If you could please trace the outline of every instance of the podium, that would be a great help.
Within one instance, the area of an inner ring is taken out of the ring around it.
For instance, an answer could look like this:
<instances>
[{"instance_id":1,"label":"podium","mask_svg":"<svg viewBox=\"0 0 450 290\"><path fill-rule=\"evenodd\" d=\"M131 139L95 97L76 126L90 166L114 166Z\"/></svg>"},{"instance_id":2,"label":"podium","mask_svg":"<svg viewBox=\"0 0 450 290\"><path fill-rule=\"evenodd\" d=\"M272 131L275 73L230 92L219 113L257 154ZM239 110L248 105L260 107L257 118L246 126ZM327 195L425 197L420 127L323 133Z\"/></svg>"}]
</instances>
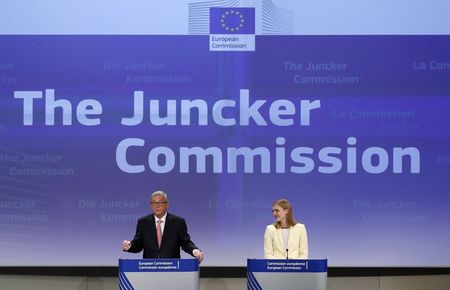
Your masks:
<instances>
[{"instance_id":1,"label":"podium","mask_svg":"<svg viewBox=\"0 0 450 290\"><path fill-rule=\"evenodd\" d=\"M247 286L248 290L290 290L294 289L299 290L327 290L327 259L310 260L284 259L247 259Z\"/></svg>"},{"instance_id":2,"label":"podium","mask_svg":"<svg viewBox=\"0 0 450 290\"><path fill-rule=\"evenodd\" d=\"M182 289L191 290L199 290L199 268L197 259L119 259L119 290L149 290L153 289L164 290Z\"/></svg>"}]
</instances>

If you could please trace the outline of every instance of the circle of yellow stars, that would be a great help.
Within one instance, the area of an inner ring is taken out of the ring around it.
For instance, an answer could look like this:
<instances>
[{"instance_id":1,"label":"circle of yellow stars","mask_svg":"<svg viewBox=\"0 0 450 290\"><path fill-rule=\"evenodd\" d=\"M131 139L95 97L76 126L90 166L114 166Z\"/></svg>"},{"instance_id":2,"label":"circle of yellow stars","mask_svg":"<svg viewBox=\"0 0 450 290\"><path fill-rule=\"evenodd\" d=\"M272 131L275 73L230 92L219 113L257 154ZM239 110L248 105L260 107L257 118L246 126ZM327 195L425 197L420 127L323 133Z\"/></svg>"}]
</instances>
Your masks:
<instances>
[{"instance_id":1,"label":"circle of yellow stars","mask_svg":"<svg viewBox=\"0 0 450 290\"><path fill-rule=\"evenodd\" d=\"M239 31L239 29L243 27L245 20L244 21L244 17L239 11L229 10L231 11L226 11L221 17L221 24L224 29L231 32L238 31ZM227 25L226 24L226 18L231 16L234 16L239 17L239 22L236 26L232 27L230 27Z\"/></svg>"}]
</instances>

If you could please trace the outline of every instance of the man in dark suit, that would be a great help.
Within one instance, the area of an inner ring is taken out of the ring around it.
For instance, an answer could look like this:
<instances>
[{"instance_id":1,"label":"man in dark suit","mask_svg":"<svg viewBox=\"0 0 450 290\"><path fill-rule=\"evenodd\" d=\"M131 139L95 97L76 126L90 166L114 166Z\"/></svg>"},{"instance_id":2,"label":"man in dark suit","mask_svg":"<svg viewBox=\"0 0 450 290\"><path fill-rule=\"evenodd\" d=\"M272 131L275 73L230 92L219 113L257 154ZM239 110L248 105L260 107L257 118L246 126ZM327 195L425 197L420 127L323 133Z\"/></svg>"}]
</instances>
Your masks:
<instances>
[{"instance_id":1,"label":"man in dark suit","mask_svg":"<svg viewBox=\"0 0 450 290\"><path fill-rule=\"evenodd\" d=\"M166 193L159 191L155 191L151 196L150 204L153 214L140 218L137 225L136 233L132 241L124 240L122 244L122 250L130 252L137 253L143 250L143 258L180 258L180 247L187 253L197 258L201 262L204 256L203 252L190 240L190 236L187 231L187 226L184 219L175 215L168 213L169 203Z\"/></svg>"}]
</instances>

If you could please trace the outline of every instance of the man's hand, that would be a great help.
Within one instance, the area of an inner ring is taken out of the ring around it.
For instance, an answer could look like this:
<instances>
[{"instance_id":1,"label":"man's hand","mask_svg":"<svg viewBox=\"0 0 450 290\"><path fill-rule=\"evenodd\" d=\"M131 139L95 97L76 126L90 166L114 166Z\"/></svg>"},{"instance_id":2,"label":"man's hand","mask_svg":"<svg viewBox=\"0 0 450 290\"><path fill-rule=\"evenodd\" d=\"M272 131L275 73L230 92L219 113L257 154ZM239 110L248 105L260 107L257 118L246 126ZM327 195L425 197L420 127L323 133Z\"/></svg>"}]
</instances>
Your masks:
<instances>
[{"instance_id":1,"label":"man's hand","mask_svg":"<svg viewBox=\"0 0 450 290\"><path fill-rule=\"evenodd\" d=\"M198 249L196 249L193 251L193 255L198 259L199 263L201 263L204 257L204 255L202 251Z\"/></svg>"},{"instance_id":2,"label":"man's hand","mask_svg":"<svg viewBox=\"0 0 450 290\"><path fill-rule=\"evenodd\" d=\"M131 242L128 240L124 240L122 243L122 248L124 251L128 251L128 248L129 250L131 246Z\"/></svg>"}]
</instances>

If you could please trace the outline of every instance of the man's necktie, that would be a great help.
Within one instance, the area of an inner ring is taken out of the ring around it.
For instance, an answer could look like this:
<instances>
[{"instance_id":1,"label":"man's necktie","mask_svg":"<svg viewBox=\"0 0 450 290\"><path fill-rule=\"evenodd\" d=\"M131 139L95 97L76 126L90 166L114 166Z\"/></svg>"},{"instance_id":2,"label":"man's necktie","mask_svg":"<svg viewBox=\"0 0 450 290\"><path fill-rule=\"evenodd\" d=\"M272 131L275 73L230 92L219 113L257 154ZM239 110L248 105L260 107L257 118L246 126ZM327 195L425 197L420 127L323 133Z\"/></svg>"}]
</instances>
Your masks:
<instances>
[{"instance_id":1,"label":"man's necktie","mask_svg":"<svg viewBox=\"0 0 450 290\"><path fill-rule=\"evenodd\" d=\"M162 246L161 245L162 237L162 232L161 223L163 222L162 220L158 220L157 223L157 235L158 247Z\"/></svg>"}]
</instances>

